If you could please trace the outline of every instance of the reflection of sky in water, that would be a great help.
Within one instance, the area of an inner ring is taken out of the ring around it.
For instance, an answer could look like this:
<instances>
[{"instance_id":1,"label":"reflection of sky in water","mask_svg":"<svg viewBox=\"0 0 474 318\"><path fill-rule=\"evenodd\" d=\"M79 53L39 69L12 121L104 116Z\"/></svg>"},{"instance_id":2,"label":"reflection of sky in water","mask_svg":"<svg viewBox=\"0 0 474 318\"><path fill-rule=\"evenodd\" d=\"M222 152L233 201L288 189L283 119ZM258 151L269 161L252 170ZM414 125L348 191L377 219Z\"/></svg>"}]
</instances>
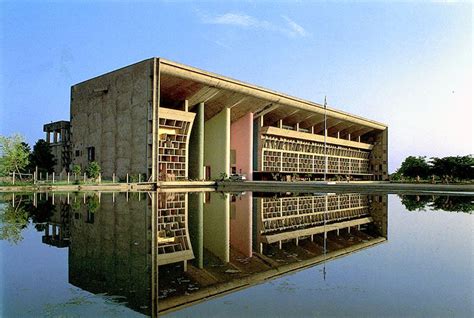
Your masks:
<instances>
[{"instance_id":1,"label":"reflection of sky in water","mask_svg":"<svg viewBox=\"0 0 474 318\"><path fill-rule=\"evenodd\" d=\"M472 316L474 295L473 258L474 223L472 214L440 211L427 211L407 212L397 196L389 195L388 218L389 229L388 241L326 263L326 281L323 280L323 264L295 273L169 314L168 317L263 317L350 316ZM37 232L32 224L22 232L24 239L15 246L0 240L0 261L2 266L0 282L2 316L65 316L72 317L111 316L141 316L140 314L118 303L125 300L102 295L95 295L69 284L68 261L68 250L51 247L41 242L43 233Z\"/></svg>"}]
</instances>

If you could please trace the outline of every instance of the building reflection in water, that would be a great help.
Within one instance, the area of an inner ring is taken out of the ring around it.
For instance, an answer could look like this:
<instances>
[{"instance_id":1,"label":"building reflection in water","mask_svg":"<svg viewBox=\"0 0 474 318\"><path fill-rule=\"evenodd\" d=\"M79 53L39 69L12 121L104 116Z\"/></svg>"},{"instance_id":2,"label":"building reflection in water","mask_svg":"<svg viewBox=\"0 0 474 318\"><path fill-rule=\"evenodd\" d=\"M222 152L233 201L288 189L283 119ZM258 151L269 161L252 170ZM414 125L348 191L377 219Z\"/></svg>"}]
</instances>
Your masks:
<instances>
[{"instance_id":1,"label":"building reflection in water","mask_svg":"<svg viewBox=\"0 0 474 318\"><path fill-rule=\"evenodd\" d=\"M53 200L52 213L39 229L43 231L43 243L59 247L69 246L69 283L92 293L110 295L137 312L152 316L182 308L223 293L248 287L292 271L307 267L381 243L387 239L387 195L346 194L237 193L198 192L149 192L149 193L67 194L47 197L49 203ZM34 197L35 205L46 199Z\"/></svg>"}]
</instances>

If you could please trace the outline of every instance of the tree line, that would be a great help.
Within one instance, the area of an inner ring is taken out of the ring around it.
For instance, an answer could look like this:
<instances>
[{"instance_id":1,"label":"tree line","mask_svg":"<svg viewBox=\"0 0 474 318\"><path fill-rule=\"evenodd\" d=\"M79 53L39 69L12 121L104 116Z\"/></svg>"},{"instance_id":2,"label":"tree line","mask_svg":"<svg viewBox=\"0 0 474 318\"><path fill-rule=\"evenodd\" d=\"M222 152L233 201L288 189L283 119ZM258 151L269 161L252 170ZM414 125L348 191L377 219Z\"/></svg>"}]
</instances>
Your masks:
<instances>
[{"instance_id":1,"label":"tree line","mask_svg":"<svg viewBox=\"0 0 474 318\"><path fill-rule=\"evenodd\" d=\"M25 141L23 136L16 134L10 137L0 136L0 176L7 176L13 172L20 174L30 173L38 169L38 172L45 173L53 173L56 162L49 143L42 139L38 140L33 147L33 151Z\"/></svg>"},{"instance_id":2,"label":"tree line","mask_svg":"<svg viewBox=\"0 0 474 318\"><path fill-rule=\"evenodd\" d=\"M52 153L50 144L43 139L39 139L35 144L32 151L30 146L26 143L23 136L16 134L10 137L0 136L0 177L7 177L14 173L19 175L31 173L35 171L42 174L53 173L57 160ZM96 162L90 162L88 166L83 170L89 178L97 179L101 171L100 165ZM73 165L70 172L69 167L65 167L66 171L77 175L81 175L81 167L78 165Z\"/></svg>"},{"instance_id":3,"label":"tree line","mask_svg":"<svg viewBox=\"0 0 474 318\"><path fill-rule=\"evenodd\" d=\"M410 156L405 159L398 170L391 175L391 180L429 180L433 182L439 181L447 183L452 182L460 182L474 180L474 157L471 155L466 155L464 156L449 156L441 158L435 157L428 159L423 156Z\"/></svg>"}]
</instances>

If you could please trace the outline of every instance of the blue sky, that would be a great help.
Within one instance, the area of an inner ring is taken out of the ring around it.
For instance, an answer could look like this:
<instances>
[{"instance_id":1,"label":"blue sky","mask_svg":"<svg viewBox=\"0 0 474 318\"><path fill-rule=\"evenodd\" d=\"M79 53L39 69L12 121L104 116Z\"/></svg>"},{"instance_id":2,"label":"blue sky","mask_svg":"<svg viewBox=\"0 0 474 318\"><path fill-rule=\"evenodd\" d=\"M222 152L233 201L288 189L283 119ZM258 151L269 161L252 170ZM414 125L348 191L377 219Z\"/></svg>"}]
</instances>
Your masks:
<instances>
[{"instance_id":1,"label":"blue sky","mask_svg":"<svg viewBox=\"0 0 474 318\"><path fill-rule=\"evenodd\" d=\"M43 137L42 124L69 118L70 85L153 56L159 56L320 103L326 94L330 106L385 123L389 126L389 157L390 171L395 170L407 155L441 156L473 153L472 114L472 4L447 2L437 3L408 2L402 3L381 2L253 1L157 1L153 2L121 1L1 1L0 7L0 134L7 135L18 132L24 135L30 144Z\"/></svg>"}]
</instances>

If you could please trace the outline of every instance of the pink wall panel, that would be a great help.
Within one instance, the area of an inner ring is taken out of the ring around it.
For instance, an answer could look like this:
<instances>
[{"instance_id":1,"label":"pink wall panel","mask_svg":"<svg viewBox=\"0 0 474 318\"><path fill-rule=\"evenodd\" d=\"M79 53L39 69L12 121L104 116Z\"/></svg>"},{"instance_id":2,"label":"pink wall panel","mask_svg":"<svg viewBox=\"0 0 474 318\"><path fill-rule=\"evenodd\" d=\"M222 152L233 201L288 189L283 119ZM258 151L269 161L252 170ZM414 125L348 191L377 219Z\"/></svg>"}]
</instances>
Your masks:
<instances>
[{"instance_id":1,"label":"pink wall panel","mask_svg":"<svg viewBox=\"0 0 474 318\"><path fill-rule=\"evenodd\" d=\"M248 113L243 117L231 124L231 149L236 151L236 161L237 173L245 174L248 180L252 180L252 175L253 171L252 164L253 135L253 113Z\"/></svg>"}]
</instances>

